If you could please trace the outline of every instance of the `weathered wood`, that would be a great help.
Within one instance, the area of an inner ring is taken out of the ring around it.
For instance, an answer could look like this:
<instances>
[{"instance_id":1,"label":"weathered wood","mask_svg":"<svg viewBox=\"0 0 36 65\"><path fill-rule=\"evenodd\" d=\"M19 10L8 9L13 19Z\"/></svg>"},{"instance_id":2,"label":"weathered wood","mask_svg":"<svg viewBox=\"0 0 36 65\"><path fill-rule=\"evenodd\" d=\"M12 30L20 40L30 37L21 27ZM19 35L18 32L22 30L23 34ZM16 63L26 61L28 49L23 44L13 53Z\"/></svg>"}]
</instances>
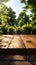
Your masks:
<instances>
[{"instance_id":1,"label":"weathered wood","mask_svg":"<svg viewBox=\"0 0 36 65\"><path fill-rule=\"evenodd\" d=\"M2 35L0 38L0 48L36 48L36 35Z\"/></svg>"},{"instance_id":2,"label":"weathered wood","mask_svg":"<svg viewBox=\"0 0 36 65\"><path fill-rule=\"evenodd\" d=\"M21 35L21 37L26 47L26 48L36 48L36 38L33 35L31 36L31 35ZM33 37L32 36L33 36Z\"/></svg>"},{"instance_id":3,"label":"weathered wood","mask_svg":"<svg viewBox=\"0 0 36 65\"><path fill-rule=\"evenodd\" d=\"M0 48L36 48L36 35L3 35L1 36L0 37L0 41L1 39L0 44ZM23 56L16 55L18 56L14 55L15 56L9 55L5 55L7 56L0 56L0 65L36 65L36 63L34 62L28 62L28 61L33 60L35 60L36 61L35 57L36 59L36 56L31 57L33 56L27 56L27 61L27 62L20 61L22 62L16 61L12 62L11 60L26 60L26 56L23 55ZM5 59L7 61L4 61ZM2 59L3 61L1 61Z\"/></svg>"}]
</instances>

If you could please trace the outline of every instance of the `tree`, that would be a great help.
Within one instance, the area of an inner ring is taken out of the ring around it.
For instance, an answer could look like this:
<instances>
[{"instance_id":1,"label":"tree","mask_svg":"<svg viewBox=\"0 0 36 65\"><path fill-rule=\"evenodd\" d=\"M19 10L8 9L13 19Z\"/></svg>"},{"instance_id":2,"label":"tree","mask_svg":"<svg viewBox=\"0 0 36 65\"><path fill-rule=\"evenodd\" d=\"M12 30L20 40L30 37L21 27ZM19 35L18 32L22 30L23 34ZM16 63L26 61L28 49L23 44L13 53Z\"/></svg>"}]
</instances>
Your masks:
<instances>
[{"instance_id":1,"label":"tree","mask_svg":"<svg viewBox=\"0 0 36 65\"><path fill-rule=\"evenodd\" d=\"M15 23L16 25L15 21L16 21L15 17L16 18L15 12L10 8L8 8L2 3L0 3L0 33L6 34L5 33L9 33L11 31L8 32L8 26L10 28L11 25L11 30L13 33L12 29L13 31L13 27ZM7 27L6 28L6 26L7 26ZM14 31L15 31L15 30L14 29Z\"/></svg>"},{"instance_id":2,"label":"tree","mask_svg":"<svg viewBox=\"0 0 36 65\"><path fill-rule=\"evenodd\" d=\"M8 16L10 17L10 21L9 19L7 20L9 24L10 25L14 26L16 20L16 16L14 11L10 8L8 8L9 12Z\"/></svg>"},{"instance_id":3,"label":"tree","mask_svg":"<svg viewBox=\"0 0 36 65\"><path fill-rule=\"evenodd\" d=\"M2 3L0 3L0 18L2 25L3 23L7 24L7 19L9 19L9 16L7 16L9 13L9 11L8 11L6 6Z\"/></svg>"},{"instance_id":4,"label":"tree","mask_svg":"<svg viewBox=\"0 0 36 65\"><path fill-rule=\"evenodd\" d=\"M0 2L8 2L10 0L0 0Z\"/></svg>"},{"instance_id":5,"label":"tree","mask_svg":"<svg viewBox=\"0 0 36 65\"><path fill-rule=\"evenodd\" d=\"M26 5L25 7L27 11L29 8L31 13L32 11L32 15L29 16L33 19L31 21L32 27L32 33L36 33L36 25L35 27L36 23L36 0L22 0L20 1Z\"/></svg>"},{"instance_id":6,"label":"tree","mask_svg":"<svg viewBox=\"0 0 36 65\"><path fill-rule=\"evenodd\" d=\"M14 25L14 24L16 20L15 18L16 18L15 12L10 8L7 8L2 2L0 5L0 16L1 22L5 23L9 25ZM2 7L1 8L1 6L2 6Z\"/></svg>"},{"instance_id":7,"label":"tree","mask_svg":"<svg viewBox=\"0 0 36 65\"><path fill-rule=\"evenodd\" d=\"M22 11L19 15L18 20L18 24L21 26L25 24L27 24L27 22L30 23L30 21L28 15L26 15L26 13Z\"/></svg>"},{"instance_id":8,"label":"tree","mask_svg":"<svg viewBox=\"0 0 36 65\"><path fill-rule=\"evenodd\" d=\"M26 5L26 9L31 9L29 10L33 13L32 14L34 14L34 18L33 15L32 16L33 19L36 19L36 0L22 0L20 1Z\"/></svg>"}]
</instances>

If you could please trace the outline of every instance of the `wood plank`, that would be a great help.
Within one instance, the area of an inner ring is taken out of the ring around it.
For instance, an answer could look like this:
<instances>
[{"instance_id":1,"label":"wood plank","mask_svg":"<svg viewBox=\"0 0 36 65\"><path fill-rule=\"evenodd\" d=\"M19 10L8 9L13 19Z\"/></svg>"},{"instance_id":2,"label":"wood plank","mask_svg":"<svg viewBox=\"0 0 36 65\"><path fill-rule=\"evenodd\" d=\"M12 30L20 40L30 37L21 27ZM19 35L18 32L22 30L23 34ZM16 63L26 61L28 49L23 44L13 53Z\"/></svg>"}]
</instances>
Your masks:
<instances>
[{"instance_id":1,"label":"wood plank","mask_svg":"<svg viewBox=\"0 0 36 65\"><path fill-rule=\"evenodd\" d=\"M31 37L29 36L31 35L21 35L21 37L27 49L28 48L36 48L36 39L34 39Z\"/></svg>"},{"instance_id":2,"label":"wood plank","mask_svg":"<svg viewBox=\"0 0 36 65\"><path fill-rule=\"evenodd\" d=\"M7 47L4 46L6 44L7 45L8 44L8 48L36 48L36 35L2 35L0 39L3 39L0 41L0 46L1 48L7 48ZM3 46L4 46L4 47Z\"/></svg>"},{"instance_id":3,"label":"wood plank","mask_svg":"<svg viewBox=\"0 0 36 65\"><path fill-rule=\"evenodd\" d=\"M12 40L10 45L9 48L25 48L23 42L20 37L21 36L16 36L18 35L14 36L14 39Z\"/></svg>"},{"instance_id":4,"label":"wood plank","mask_svg":"<svg viewBox=\"0 0 36 65\"><path fill-rule=\"evenodd\" d=\"M1 45L3 46L1 48L36 48L36 36L35 35L33 36L33 35L3 35L1 38L2 39L3 43L0 44ZM5 59L9 61L0 61L0 65L36 65L36 63L35 62L32 62L32 63L28 62L29 60L32 60L32 59L35 60L35 56L32 57L32 56L27 56L27 60L28 60L27 62L18 62L17 61L16 62L14 61L13 63L12 61L9 60L26 60L26 56L23 57L23 56L12 56L13 55L9 56L7 55L1 58L1 59ZM6 44L6 47L5 47ZM15 37L13 38L13 37ZM9 45L7 46L7 45ZM10 41L10 42L9 41ZM6 43L5 42L6 42ZM3 45L2 44L3 44Z\"/></svg>"}]
</instances>

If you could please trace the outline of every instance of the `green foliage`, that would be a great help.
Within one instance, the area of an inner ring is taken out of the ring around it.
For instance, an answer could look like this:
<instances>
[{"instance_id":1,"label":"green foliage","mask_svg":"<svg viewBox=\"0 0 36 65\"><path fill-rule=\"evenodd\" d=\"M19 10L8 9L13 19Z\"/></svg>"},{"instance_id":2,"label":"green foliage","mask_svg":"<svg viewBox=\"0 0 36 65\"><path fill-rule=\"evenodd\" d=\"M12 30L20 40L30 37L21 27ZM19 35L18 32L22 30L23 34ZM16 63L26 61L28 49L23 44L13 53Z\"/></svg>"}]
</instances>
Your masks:
<instances>
[{"instance_id":1,"label":"green foliage","mask_svg":"<svg viewBox=\"0 0 36 65\"><path fill-rule=\"evenodd\" d=\"M34 22L33 21L32 26L36 26L36 22Z\"/></svg>"},{"instance_id":2,"label":"green foliage","mask_svg":"<svg viewBox=\"0 0 36 65\"><path fill-rule=\"evenodd\" d=\"M0 2L8 2L10 0L0 0Z\"/></svg>"},{"instance_id":3,"label":"green foliage","mask_svg":"<svg viewBox=\"0 0 36 65\"><path fill-rule=\"evenodd\" d=\"M18 20L17 18L18 22L21 22L19 23L24 24L28 22L29 24L30 21L28 15L26 15L26 13L22 11L19 15Z\"/></svg>"},{"instance_id":4,"label":"green foliage","mask_svg":"<svg viewBox=\"0 0 36 65\"><path fill-rule=\"evenodd\" d=\"M0 34L14 34L15 32L15 28L12 26L10 26L0 25Z\"/></svg>"},{"instance_id":5,"label":"green foliage","mask_svg":"<svg viewBox=\"0 0 36 65\"><path fill-rule=\"evenodd\" d=\"M25 5L26 11L28 10L29 8L32 13L32 18L36 19L36 0L22 0L20 1L26 5L26 7ZM34 13L34 18L33 16Z\"/></svg>"},{"instance_id":6,"label":"green foliage","mask_svg":"<svg viewBox=\"0 0 36 65\"><path fill-rule=\"evenodd\" d=\"M31 34L32 28L33 27L27 26L26 25L24 32L28 34Z\"/></svg>"},{"instance_id":7,"label":"green foliage","mask_svg":"<svg viewBox=\"0 0 36 65\"><path fill-rule=\"evenodd\" d=\"M17 34L21 34L22 29L21 29L20 25L18 28L17 26Z\"/></svg>"},{"instance_id":8,"label":"green foliage","mask_svg":"<svg viewBox=\"0 0 36 65\"><path fill-rule=\"evenodd\" d=\"M34 7L36 7L36 0L21 0L21 2L27 4L27 5L33 5ZM28 3L28 4L27 4Z\"/></svg>"},{"instance_id":9,"label":"green foliage","mask_svg":"<svg viewBox=\"0 0 36 65\"><path fill-rule=\"evenodd\" d=\"M33 22L32 27L32 34L36 34L36 22Z\"/></svg>"},{"instance_id":10,"label":"green foliage","mask_svg":"<svg viewBox=\"0 0 36 65\"><path fill-rule=\"evenodd\" d=\"M7 29L5 25L0 25L1 34L3 31L3 34L7 34Z\"/></svg>"},{"instance_id":11,"label":"green foliage","mask_svg":"<svg viewBox=\"0 0 36 65\"><path fill-rule=\"evenodd\" d=\"M22 19L18 22L18 26L20 26L24 25L24 21Z\"/></svg>"},{"instance_id":12,"label":"green foliage","mask_svg":"<svg viewBox=\"0 0 36 65\"><path fill-rule=\"evenodd\" d=\"M1 23L3 20L3 22L7 24L7 23L11 26L12 24L13 26L16 20L15 17L16 17L15 13L11 8L7 8L2 2L0 5L0 15Z\"/></svg>"},{"instance_id":13,"label":"green foliage","mask_svg":"<svg viewBox=\"0 0 36 65\"><path fill-rule=\"evenodd\" d=\"M24 34L31 34L32 29L32 25L28 24L27 26L26 24L22 26L23 35Z\"/></svg>"},{"instance_id":14,"label":"green foliage","mask_svg":"<svg viewBox=\"0 0 36 65\"><path fill-rule=\"evenodd\" d=\"M10 25L14 26L16 19L15 20L16 16L15 13L11 8L7 9L9 10L9 14L7 15L11 18L9 19L7 19L9 25L12 26Z\"/></svg>"},{"instance_id":15,"label":"green foliage","mask_svg":"<svg viewBox=\"0 0 36 65\"><path fill-rule=\"evenodd\" d=\"M14 34L15 32L15 28L11 26L9 27L8 28L8 34Z\"/></svg>"},{"instance_id":16,"label":"green foliage","mask_svg":"<svg viewBox=\"0 0 36 65\"><path fill-rule=\"evenodd\" d=\"M0 35L4 33L2 32L4 31L0 30Z\"/></svg>"},{"instance_id":17,"label":"green foliage","mask_svg":"<svg viewBox=\"0 0 36 65\"><path fill-rule=\"evenodd\" d=\"M25 5L25 7L23 7L23 10L19 15L17 19L16 18L15 12L10 8L8 8L1 2L7 2L9 0L1 0L0 5L0 34L36 34L36 6L34 4L36 3L35 0L21 0L21 3L22 1ZM30 11L33 13L29 15L28 15L25 13L29 10L30 8ZM29 19L32 18L32 20ZM33 1L34 1L34 2L33 3Z\"/></svg>"},{"instance_id":18,"label":"green foliage","mask_svg":"<svg viewBox=\"0 0 36 65\"><path fill-rule=\"evenodd\" d=\"M32 34L36 34L36 27L33 26L32 29Z\"/></svg>"}]
</instances>

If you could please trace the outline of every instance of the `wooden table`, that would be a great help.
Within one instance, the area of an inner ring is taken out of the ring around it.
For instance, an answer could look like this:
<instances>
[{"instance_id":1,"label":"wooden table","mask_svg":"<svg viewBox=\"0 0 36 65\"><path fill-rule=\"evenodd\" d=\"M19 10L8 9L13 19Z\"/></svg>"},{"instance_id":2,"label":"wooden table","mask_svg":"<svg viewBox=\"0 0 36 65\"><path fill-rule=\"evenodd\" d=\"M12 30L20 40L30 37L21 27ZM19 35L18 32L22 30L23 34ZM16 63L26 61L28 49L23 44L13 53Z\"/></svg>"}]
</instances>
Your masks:
<instances>
[{"instance_id":1,"label":"wooden table","mask_svg":"<svg viewBox=\"0 0 36 65\"><path fill-rule=\"evenodd\" d=\"M36 35L1 35L0 38L0 48L3 49L9 49L7 48L11 49L9 48L14 49L12 48L17 49L18 48L19 49L23 49L21 50L30 48L31 50L31 48L34 49L36 48ZM26 57L25 53L22 55L11 55L13 54L9 55L0 55L0 65L13 65L11 64L16 65L20 65L18 64L23 65L27 65L25 64L30 65L36 65L36 58L36 54L35 56L31 56L27 55ZM28 62L31 60L35 60L34 62ZM11 61L14 60L20 60L20 62L18 61ZM1 52L1 51L0 50L0 52ZM6 51L5 50L5 52L6 52ZM18 51L17 50L17 52L18 52ZM22 54L22 51L21 52ZM9 51L9 53L10 53L10 52ZM22 60L23 60L23 61L22 62ZM24 61L25 61L25 62L24 63Z\"/></svg>"}]
</instances>

